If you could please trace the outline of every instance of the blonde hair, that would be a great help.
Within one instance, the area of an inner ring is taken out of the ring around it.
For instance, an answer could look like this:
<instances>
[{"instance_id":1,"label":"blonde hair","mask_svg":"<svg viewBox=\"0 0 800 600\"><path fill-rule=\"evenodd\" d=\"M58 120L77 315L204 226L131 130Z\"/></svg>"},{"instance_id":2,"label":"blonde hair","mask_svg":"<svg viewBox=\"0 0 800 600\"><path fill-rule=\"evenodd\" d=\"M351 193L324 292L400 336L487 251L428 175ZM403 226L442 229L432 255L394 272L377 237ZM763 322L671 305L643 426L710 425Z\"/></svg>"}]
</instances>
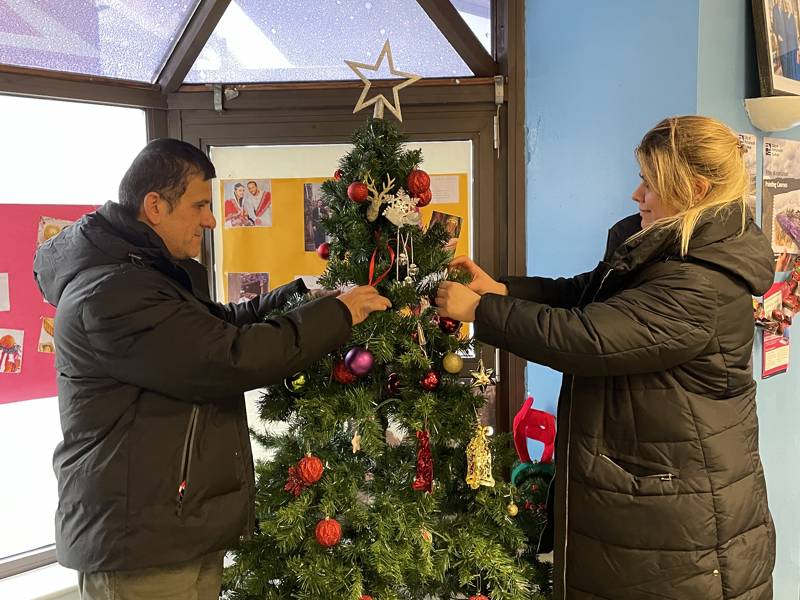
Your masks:
<instances>
[{"instance_id":1,"label":"blonde hair","mask_svg":"<svg viewBox=\"0 0 800 600\"><path fill-rule=\"evenodd\" d=\"M662 203L676 211L674 216L659 219L634 237L642 235L656 227L675 227L680 238L681 257L687 254L691 237L700 218L710 210L717 214L723 209L735 204L740 204L743 232L747 217L745 194L749 187L749 179L744 165L742 145L737 135L720 121L708 117L690 116L669 117L663 120L646 133L635 152L645 184L660 196ZM707 192L698 198L697 185L707 186Z\"/></svg>"}]
</instances>

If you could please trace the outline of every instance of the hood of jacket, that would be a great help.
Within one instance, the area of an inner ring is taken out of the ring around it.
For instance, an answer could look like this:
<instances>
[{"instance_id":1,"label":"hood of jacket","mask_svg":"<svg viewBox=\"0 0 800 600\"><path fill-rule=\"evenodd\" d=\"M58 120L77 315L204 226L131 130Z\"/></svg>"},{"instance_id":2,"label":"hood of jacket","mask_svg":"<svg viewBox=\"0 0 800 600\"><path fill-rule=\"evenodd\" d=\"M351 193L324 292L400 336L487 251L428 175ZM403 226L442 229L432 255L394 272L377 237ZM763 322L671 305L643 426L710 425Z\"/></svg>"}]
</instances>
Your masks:
<instances>
[{"instance_id":1,"label":"hood of jacket","mask_svg":"<svg viewBox=\"0 0 800 600\"><path fill-rule=\"evenodd\" d=\"M147 225L131 217L116 202L108 202L96 211L85 215L62 231L59 235L45 242L36 253L34 261L34 275L44 298L56 307L66 287L79 273L95 267L136 262L150 265L181 281L187 288L192 289L194 269L190 265L195 261L174 261L161 238Z\"/></svg>"},{"instance_id":2,"label":"hood of jacket","mask_svg":"<svg viewBox=\"0 0 800 600\"><path fill-rule=\"evenodd\" d=\"M741 209L737 204L718 211L710 211L701 216L694 230L686 257L680 258L679 240L675 228L669 227L656 228L633 240L628 240L618 247L608 260L614 268L623 271L634 271L645 265L657 260L672 259L699 262L718 270L722 270L743 281L753 295L763 295L773 283L774 275L773 253L770 242L748 213L743 231L741 225Z\"/></svg>"}]
</instances>

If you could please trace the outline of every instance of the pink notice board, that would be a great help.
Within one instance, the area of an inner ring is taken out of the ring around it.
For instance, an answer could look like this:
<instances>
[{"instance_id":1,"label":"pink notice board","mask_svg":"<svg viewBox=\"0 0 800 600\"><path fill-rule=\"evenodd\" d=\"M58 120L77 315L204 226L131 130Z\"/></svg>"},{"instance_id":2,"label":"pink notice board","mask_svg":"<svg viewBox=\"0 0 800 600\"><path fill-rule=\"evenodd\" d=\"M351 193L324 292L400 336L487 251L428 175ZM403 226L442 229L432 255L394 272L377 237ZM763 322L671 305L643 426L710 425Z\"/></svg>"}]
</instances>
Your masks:
<instances>
[{"instance_id":1,"label":"pink notice board","mask_svg":"<svg viewBox=\"0 0 800 600\"><path fill-rule=\"evenodd\" d=\"M38 241L54 236L68 223L95 209L93 205L54 205L0 204L0 237L3 241L3 250L0 254L0 404L53 396L57 395L52 336L52 321L56 309L43 300L33 276L33 260Z\"/></svg>"}]
</instances>

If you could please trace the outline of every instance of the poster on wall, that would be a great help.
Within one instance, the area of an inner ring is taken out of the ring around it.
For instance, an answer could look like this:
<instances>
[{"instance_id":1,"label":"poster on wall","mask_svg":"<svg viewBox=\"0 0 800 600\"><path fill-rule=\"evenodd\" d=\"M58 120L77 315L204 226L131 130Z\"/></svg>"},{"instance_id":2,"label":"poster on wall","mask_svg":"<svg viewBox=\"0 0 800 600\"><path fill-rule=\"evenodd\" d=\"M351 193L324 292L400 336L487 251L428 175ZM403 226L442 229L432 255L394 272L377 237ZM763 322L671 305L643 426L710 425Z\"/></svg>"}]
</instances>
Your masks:
<instances>
[{"instance_id":1,"label":"poster on wall","mask_svg":"<svg viewBox=\"0 0 800 600\"><path fill-rule=\"evenodd\" d=\"M41 329L39 338L38 349L39 352L51 354L55 352L54 329L54 318L50 317L42 317Z\"/></svg>"},{"instance_id":2,"label":"poster on wall","mask_svg":"<svg viewBox=\"0 0 800 600\"><path fill-rule=\"evenodd\" d=\"M24 335L24 331L15 329L0 329L0 375L19 374L22 370L22 362Z\"/></svg>"},{"instance_id":3,"label":"poster on wall","mask_svg":"<svg viewBox=\"0 0 800 600\"><path fill-rule=\"evenodd\" d=\"M432 194L431 204L453 204L458 203L460 190L459 185L459 175L430 175L430 187Z\"/></svg>"},{"instance_id":4,"label":"poster on wall","mask_svg":"<svg viewBox=\"0 0 800 600\"><path fill-rule=\"evenodd\" d=\"M450 237L443 248L453 256L455 252L461 232L462 220L460 216L434 211L431 216L429 226L438 223L442 225Z\"/></svg>"},{"instance_id":5,"label":"poster on wall","mask_svg":"<svg viewBox=\"0 0 800 600\"><path fill-rule=\"evenodd\" d=\"M37 233L37 248L45 242L59 234L62 230L73 222L72 220L52 218L53 217L42 216L40 218Z\"/></svg>"},{"instance_id":6,"label":"poster on wall","mask_svg":"<svg viewBox=\"0 0 800 600\"><path fill-rule=\"evenodd\" d=\"M756 140L756 136L751 134L739 134L740 143L742 147L745 166L748 175L749 187L745 197L746 204L754 217L757 218L756 209Z\"/></svg>"},{"instance_id":7,"label":"poster on wall","mask_svg":"<svg viewBox=\"0 0 800 600\"><path fill-rule=\"evenodd\" d=\"M797 282L793 277L788 280L775 282L764 295L762 301L756 307L756 323L762 330L762 378L770 377L787 371L789 362L790 342L789 330L797 307Z\"/></svg>"},{"instance_id":8,"label":"poster on wall","mask_svg":"<svg viewBox=\"0 0 800 600\"><path fill-rule=\"evenodd\" d=\"M254 299L261 295L269 292L269 273L228 273L228 290L227 297L229 302L236 303L240 303Z\"/></svg>"},{"instance_id":9,"label":"poster on wall","mask_svg":"<svg viewBox=\"0 0 800 600\"><path fill-rule=\"evenodd\" d=\"M0 273L0 312L5 312L10 311L10 298L9 281L9 277L8 273Z\"/></svg>"},{"instance_id":10,"label":"poster on wall","mask_svg":"<svg viewBox=\"0 0 800 600\"><path fill-rule=\"evenodd\" d=\"M773 138L765 138L763 154L762 213L762 229L770 238L774 253L800 254L800 142Z\"/></svg>"},{"instance_id":11,"label":"poster on wall","mask_svg":"<svg viewBox=\"0 0 800 600\"><path fill-rule=\"evenodd\" d=\"M253 179L243 178L239 179L222 179L224 206L224 228L250 227L272 227L273 223L272 212L272 196L271 181L267 179Z\"/></svg>"},{"instance_id":12,"label":"poster on wall","mask_svg":"<svg viewBox=\"0 0 800 600\"><path fill-rule=\"evenodd\" d=\"M762 379L768 378L788 371L790 347L789 340L782 335L771 333L765 331L763 335L762 354Z\"/></svg>"},{"instance_id":13,"label":"poster on wall","mask_svg":"<svg viewBox=\"0 0 800 600\"><path fill-rule=\"evenodd\" d=\"M323 201L320 183L304 183L303 187L304 191L304 248L306 252L314 252L320 245L326 241L326 234L322 224L322 219L326 217L328 212L328 208Z\"/></svg>"}]
</instances>

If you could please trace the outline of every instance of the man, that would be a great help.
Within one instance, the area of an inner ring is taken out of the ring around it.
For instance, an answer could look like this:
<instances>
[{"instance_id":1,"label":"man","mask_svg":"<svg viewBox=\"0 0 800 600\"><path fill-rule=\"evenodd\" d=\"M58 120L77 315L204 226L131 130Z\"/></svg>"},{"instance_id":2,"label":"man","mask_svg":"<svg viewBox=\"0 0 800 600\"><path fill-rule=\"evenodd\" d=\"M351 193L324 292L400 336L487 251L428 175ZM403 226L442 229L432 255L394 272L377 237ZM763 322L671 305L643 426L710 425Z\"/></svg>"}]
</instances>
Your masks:
<instances>
[{"instance_id":1,"label":"man","mask_svg":"<svg viewBox=\"0 0 800 600\"><path fill-rule=\"evenodd\" d=\"M295 293L308 291L300 280L240 305L220 305L209 299L206 270L192 258L199 255L203 232L216 226L211 210L211 181L215 169L200 150L181 141L166 139L150 142L135 159L120 183L119 204L109 202L42 246L35 257L35 276L47 300L58 307L55 331L60 413L64 438L55 451L54 466L58 479L59 501L56 517L56 547L60 564L78 570L82 599L217 599L220 589L223 552L254 530L254 477L243 392L283 380L341 345L350 337L351 325L361 322L374 310L385 310L390 302L365 285L338 297L321 297L281 316L265 320L265 315Z\"/></svg>"},{"instance_id":2,"label":"man","mask_svg":"<svg viewBox=\"0 0 800 600\"><path fill-rule=\"evenodd\" d=\"M243 201L243 208L246 215L253 225L269 227L272 226L271 201L271 192L260 190L257 183L251 180L247 184L248 191Z\"/></svg>"}]
</instances>

